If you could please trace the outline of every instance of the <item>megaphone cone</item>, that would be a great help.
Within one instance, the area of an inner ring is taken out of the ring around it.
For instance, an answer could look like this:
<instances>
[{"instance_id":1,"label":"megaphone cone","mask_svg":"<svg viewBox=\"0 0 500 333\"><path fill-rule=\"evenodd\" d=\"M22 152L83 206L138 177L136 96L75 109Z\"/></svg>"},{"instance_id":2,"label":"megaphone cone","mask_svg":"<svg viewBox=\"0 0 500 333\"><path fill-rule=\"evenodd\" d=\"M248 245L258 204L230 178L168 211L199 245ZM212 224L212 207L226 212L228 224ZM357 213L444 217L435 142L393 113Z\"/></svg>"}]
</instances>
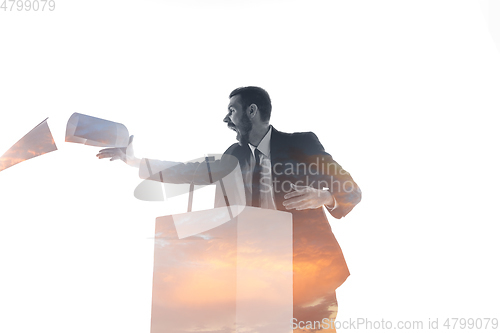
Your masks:
<instances>
[{"instance_id":1,"label":"megaphone cone","mask_svg":"<svg viewBox=\"0 0 500 333\"><path fill-rule=\"evenodd\" d=\"M47 123L47 118L34 128L23 137L6 152L0 157L0 171L4 170L23 161L42 155L49 152L57 150L55 143Z\"/></svg>"}]
</instances>

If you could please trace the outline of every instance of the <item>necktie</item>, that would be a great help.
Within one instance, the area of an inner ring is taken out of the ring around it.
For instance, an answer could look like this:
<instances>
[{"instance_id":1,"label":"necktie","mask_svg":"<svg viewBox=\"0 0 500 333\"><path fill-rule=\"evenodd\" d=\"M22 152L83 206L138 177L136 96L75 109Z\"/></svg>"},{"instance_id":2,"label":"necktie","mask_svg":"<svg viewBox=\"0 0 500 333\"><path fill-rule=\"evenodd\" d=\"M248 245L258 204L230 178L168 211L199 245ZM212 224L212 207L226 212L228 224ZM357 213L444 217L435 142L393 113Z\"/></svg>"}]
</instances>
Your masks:
<instances>
[{"instance_id":1,"label":"necktie","mask_svg":"<svg viewBox=\"0 0 500 333\"><path fill-rule=\"evenodd\" d=\"M255 165L252 176L252 206L256 207L260 207L260 189L261 171L260 158L261 152L257 149L255 149Z\"/></svg>"}]
</instances>

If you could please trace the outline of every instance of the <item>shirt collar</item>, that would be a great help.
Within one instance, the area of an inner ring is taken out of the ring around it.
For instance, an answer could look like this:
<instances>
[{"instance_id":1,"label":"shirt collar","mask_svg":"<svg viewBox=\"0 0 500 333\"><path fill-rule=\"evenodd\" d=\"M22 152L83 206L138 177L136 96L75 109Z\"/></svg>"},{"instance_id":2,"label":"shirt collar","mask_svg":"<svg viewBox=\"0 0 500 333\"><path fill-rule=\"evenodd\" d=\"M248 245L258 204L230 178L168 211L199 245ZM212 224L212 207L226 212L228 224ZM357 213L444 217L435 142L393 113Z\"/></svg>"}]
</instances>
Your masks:
<instances>
[{"instance_id":1,"label":"shirt collar","mask_svg":"<svg viewBox=\"0 0 500 333\"><path fill-rule=\"evenodd\" d=\"M254 150L257 148L262 154L268 158L270 157L270 142L271 138L272 126L269 126L269 128L267 132L260 142L258 146L256 147L252 145L249 143L248 145L250 148L253 154L255 155Z\"/></svg>"}]
</instances>

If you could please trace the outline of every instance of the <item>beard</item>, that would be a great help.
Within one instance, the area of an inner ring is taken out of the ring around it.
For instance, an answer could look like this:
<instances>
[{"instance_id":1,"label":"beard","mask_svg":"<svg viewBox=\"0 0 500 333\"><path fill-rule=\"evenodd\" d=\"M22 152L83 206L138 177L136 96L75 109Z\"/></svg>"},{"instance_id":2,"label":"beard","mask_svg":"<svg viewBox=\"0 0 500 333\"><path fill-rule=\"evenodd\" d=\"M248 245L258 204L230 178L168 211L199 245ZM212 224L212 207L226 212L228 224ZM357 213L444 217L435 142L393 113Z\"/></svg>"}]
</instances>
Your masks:
<instances>
[{"instance_id":1,"label":"beard","mask_svg":"<svg viewBox=\"0 0 500 333\"><path fill-rule=\"evenodd\" d=\"M247 115L245 114L244 113L241 119L240 125L237 128L233 123L233 128L236 130L237 134L236 139L237 139L240 146L248 145L249 141L249 134L253 127L253 125L251 121Z\"/></svg>"}]
</instances>

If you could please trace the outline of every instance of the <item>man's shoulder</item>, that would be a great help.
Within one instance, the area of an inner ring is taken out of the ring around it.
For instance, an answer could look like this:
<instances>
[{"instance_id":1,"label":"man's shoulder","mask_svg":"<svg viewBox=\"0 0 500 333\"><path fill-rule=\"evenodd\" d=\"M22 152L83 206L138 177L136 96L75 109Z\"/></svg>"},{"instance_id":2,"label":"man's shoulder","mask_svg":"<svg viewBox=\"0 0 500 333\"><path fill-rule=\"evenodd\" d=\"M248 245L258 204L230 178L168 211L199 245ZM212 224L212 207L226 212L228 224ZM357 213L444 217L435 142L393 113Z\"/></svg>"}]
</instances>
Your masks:
<instances>
[{"instance_id":1,"label":"man's shoulder","mask_svg":"<svg viewBox=\"0 0 500 333\"><path fill-rule=\"evenodd\" d=\"M300 132L288 133L277 131L276 132L275 138L271 137L271 142L272 152L285 156L290 155L299 156L304 155L308 156L313 155L321 155L326 153L323 146L314 132Z\"/></svg>"},{"instance_id":2,"label":"man's shoulder","mask_svg":"<svg viewBox=\"0 0 500 333\"><path fill-rule=\"evenodd\" d=\"M317 135L310 131L308 132L295 132L291 133L283 132L274 129L272 133L271 140L275 140L284 143L295 146L300 145L307 143L314 142L319 142Z\"/></svg>"}]
</instances>

